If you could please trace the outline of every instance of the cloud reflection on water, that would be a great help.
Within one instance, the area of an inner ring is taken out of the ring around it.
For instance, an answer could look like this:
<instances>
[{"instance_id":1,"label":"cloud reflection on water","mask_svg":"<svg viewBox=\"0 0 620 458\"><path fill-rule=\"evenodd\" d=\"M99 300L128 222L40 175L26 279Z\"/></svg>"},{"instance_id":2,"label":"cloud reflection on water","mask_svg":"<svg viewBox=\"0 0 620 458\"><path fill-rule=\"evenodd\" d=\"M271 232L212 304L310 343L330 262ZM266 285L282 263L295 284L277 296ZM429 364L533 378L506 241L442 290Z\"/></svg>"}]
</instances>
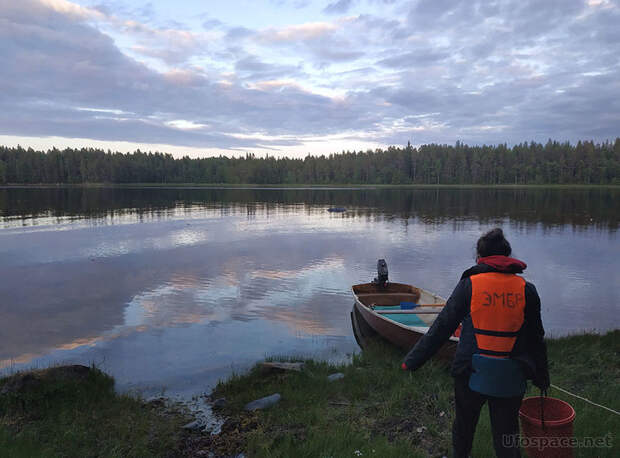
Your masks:
<instances>
[{"instance_id":1,"label":"cloud reflection on water","mask_svg":"<svg viewBox=\"0 0 620 458\"><path fill-rule=\"evenodd\" d=\"M348 291L341 291L342 284L338 279L338 274L344 269L344 259L329 259L295 270L261 270L233 271L226 269L214 280L205 280L198 277L178 276L170 281L151 290L137 294L125 307L123 328L131 328L141 326L148 328L164 327L193 324L217 323L233 319L240 320L261 318L288 323L294 331L322 335L329 335L343 330L334 328L329 321L317 314L317 305L313 299L318 290L326 293L347 295ZM225 266L237 265L237 269L241 264L230 258Z\"/></svg>"},{"instance_id":2,"label":"cloud reflection on water","mask_svg":"<svg viewBox=\"0 0 620 458\"><path fill-rule=\"evenodd\" d=\"M546 328L559 333L582 328L610 328L609 316L617 316L619 297L611 285L618 284L615 232L601 234L596 228L534 226L498 213L481 219L459 216L436 218L423 213L406 217L389 209L389 201L385 209L355 208L343 215L334 215L310 204L268 203L226 208L226 204L185 206L164 213L156 218L139 218L128 209L129 221L122 218L102 225L88 218L59 231L9 227L0 230L0 315L0 367L43 364L62 359L79 362L103 361L121 384L181 384L180 372L197 384L206 373L211 380L230 371L230 361L243 365L273 353L342 355L355 350L348 314L351 306L350 285L372 279L377 258L387 258L392 279L414 283L448 297L462 271L472 263L475 239L491 224L503 225L517 254L530 265L525 277L535 282L543 299L543 311ZM582 304L597 303L597 315ZM428 205L414 200L407 205ZM494 206L492 193L488 205Z\"/></svg>"},{"instance_id":3,"label":"cloud reflection on water","mask_svg":"<svg viewBox=\"0 0 620 458\"><path fill-rule=\"evenodd\" d=\"M322 285L336 290L340 286L333 282L326 284L343 265L342 258L329 258L332 242L318 249L316 254L307 257L311 247L321 247L320 237L291 250L299 241L300 234L284 236L262 230L244 237L229 237L228 242L216 244L201 243L164 249L151 249L93 260L73 257L69 249L68 260L57 263L41 262L5 269L16 283L3 285L10 297L23 274L36 281L4 303L7 310L22 308L23 313L14 315L11 330L31 328L31 338L15 332L10 345L3 345L5 363L27 363L32 357L52 350L67 350L97 344L127 336L128 332L149 332L155 329L176 326L216 324L232 320L245 321L265 318L277 320L278 314L268 313L269 308L291 306L304 301L311 307L314 290ZM326 316L313 319L305 318L293 327L296 331L326 334L334 328ZM57 243L47 249L53 251L61 245L78 251L88 241L86 237L61 232L56 234ZM138 234L154 230L138 226L124 226L125 239L138 239ZM282 314L282 322L295 322L296 314ZM141 289L123 302L117 297ZM102 322L99 311L109 318L116 316L112 322ZM117 232L112 230L107 244L112 245ZM219 227L225 230L231 226L222 220ZM282 279L274 278L274 272L281 272ZM41 308L52 312L41 316ZM4 337L12 335L8 325ZM171 230L164 226L160 231ZM346 334L340 329L338 335Z\"/></svg>"}]
</instances>

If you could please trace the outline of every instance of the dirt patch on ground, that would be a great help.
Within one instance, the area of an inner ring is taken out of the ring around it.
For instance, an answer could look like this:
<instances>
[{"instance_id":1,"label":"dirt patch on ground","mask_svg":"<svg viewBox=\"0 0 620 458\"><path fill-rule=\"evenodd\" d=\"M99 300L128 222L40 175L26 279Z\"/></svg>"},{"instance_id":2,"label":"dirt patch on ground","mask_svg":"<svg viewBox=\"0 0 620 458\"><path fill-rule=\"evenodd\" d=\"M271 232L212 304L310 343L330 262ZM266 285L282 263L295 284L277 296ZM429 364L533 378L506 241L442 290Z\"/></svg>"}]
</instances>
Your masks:
<instances>
[{"instance_id":1,"label":"dirt patch on ground","mask_svg":"<svg viewBox=\"0 0 620 458\"><path fill-rule=\"evenodd\" d=\"M187 432L181 439L181 456L192 457L198 456L221 457L235 457L245 452L247 448L248 436L259 427L256 412L243 412L236 416L227 419L223 425L219 434L215 435L208 432Z\"/></svg>"},{"instance_id":2,"label":"dirt patch on ground","mask_svg":"<svg viewBox=\"0 0 620 458\"><path fill-rule=\"evenodd\" d=\"M215 435L208 432L193 431L187 432L182 436L180 446L181 456L189 457L204 456L212 458L229 458L236 457L243 453L247 455L247 445L251 434L258 429L263 427L259 421L260 412L241 412L227 419L221 429L220 433ZM268 427L262 434L277 441L281 437L289 436L300 442L305 440L307 436L306 424L293 424L291 425L277 425Z\"/></svg>"},{"instance_id":3,"label":"dirt patch on ground","mask_svg":"<svg viewBox=\"0 0 620 458\"><path fill-rule=\"evenodd\" d=\"M386 437L391 442L400 439L411 441L412 437L418 428L423 428L414 418L390 417L375 423L372 431L372 435L378 435Z\"/></svg>"},{"instance_id":4,"label":"dirt patch on ground","mask_svg":"<svg viewBox=\"0 0 620 458\"><path fill-rule=\"evenodd\" d=\"M446 452L438 443L437 436L431 434L428 427L423 424L413 415L410 417L390 417L376 422L373 426L371 435L380 435L386 437L388 441L393 442L397 440L403 440L410 443L414 447L425 451L428 456L443 456Z\"/></svg>"}]
</instances>

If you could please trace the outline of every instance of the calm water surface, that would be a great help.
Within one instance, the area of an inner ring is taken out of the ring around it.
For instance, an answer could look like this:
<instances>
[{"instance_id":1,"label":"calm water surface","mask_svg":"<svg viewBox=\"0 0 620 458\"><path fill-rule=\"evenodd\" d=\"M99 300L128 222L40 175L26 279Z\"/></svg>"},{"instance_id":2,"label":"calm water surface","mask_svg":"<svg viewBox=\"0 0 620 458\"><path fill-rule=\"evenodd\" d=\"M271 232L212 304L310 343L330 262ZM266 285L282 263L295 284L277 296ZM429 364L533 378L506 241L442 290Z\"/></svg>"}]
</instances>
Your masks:
<instances>
[{"instance_id":1,"label":"calm water surface","mask_svg":"<svg viewBox=\"0 0 620 458\"><path fill-rule=\"evenodd\" d=\"M474 244L483 231L501 225L513 246L514 255L529 264L524 277L535 283L542 299L544 326L552 336L588 330L603 331L620 327L620 245L618 241L620 189L324 189L82 189L78 188L30 189L0 189L0 372L57 362L96 363L116 377L118 388L191 395L207 391L219 380L269 355L299 355L339 361L358 351L349 319L352 302L349 286L372 279L378 257L387 259L391 280L412 283L448 297L463 271L473 263ZM348 208L343 215L326 211L333 206Z\"/></svg>"}]
</instances>

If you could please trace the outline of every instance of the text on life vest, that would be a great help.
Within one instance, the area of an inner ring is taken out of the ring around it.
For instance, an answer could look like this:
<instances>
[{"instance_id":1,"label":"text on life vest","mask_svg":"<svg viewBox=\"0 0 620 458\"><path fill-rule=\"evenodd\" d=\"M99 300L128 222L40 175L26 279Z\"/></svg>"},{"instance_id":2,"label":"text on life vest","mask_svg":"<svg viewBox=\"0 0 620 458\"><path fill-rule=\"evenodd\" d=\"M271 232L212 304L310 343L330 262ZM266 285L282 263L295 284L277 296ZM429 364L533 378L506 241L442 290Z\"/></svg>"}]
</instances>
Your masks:
<instances>
[{"instance_id":1,"label":"text on life vest","mask_svg":"<svg viewBox=\"0 0 620 458\"><path fill-rule=\"evenodd\" d=\"M521 293L514 293L510 292L496 293L495 292L491 293L484 291L482 292L483 300L482 305L489 307L496 307L500 306L504 307L513 308L516 306L520 306L524 304L524 295Z\"/></svg>"}]
</instances>

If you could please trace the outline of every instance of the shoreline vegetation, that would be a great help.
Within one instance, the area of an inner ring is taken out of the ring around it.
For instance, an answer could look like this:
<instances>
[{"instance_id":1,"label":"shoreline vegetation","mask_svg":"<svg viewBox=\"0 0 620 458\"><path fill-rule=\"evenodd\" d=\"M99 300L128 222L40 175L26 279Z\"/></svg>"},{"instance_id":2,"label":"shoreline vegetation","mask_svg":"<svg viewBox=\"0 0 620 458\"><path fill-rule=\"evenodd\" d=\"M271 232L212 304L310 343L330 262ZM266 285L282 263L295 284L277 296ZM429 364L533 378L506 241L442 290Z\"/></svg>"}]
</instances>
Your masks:
<instances>
[{"instance_id":1,"label":"shoreline vegetation","mask_svg":"<svg viewBox=\"0 0 620 458\"><path fill-rule=\"evenodd\" d=\"M404 353L380 340L373 340L364 351L353 356L349 364L333 365L319 361L305 360L303 370L266 372L259 364L246 373L233 375L216 386L210 396L215 414L225 420L219 434L182 428L191 419L182 407L159 399L147 401L135 396L114 393L112 378L93 367L68 366L21 373L0 379L0 455L15 457L47 456L167 457L186 456L225 457L359 457L446 456L450 454L451 425L453 417L453 386L448 364L434 359L417 372L404 372L398 367ZM620 396L620 329L603 335L583 334L548 340L551 383L616 410ZM574 436L579 439L608 437L609 447L575 449L575 457L613 457L620 453L620 417L551 388L548 395L568 401L576 410ZM488 413L484 408L476 434L472 456L493 456ZM246 403L275 393L282 395L280 402L264 410L246 411ZM539 393L530 386L527 395L535 396ZM331 380L327 377L336 373L342 374ZM297 359L291 354L289 362Z\"/></svg>"},{"instance_id":2,"label":"shoreline vegetation","mask_svg":"<svg viewBox=\"0 0 620 458\"><path fill-rule=\"evenodd\" d=\"M8 183L18 184L145 183L169 184L176 183L202 183L274 185L424 185L465 185L620 184L620 136L612 142L579 141L574 145L550 140L546 143L524 142L510 147L506 144L470 146L458 141L454 145L438 144L400 147L362 151L344 151L326 156L308 155L303 158L266 156L258 157L251 152L239 157L224 156L199 158L177 158L165 153L136 151L132 153L122 153L90 148L35 151L31 148L0 146L0 185Z\"/></svg>"}]
</instances>

